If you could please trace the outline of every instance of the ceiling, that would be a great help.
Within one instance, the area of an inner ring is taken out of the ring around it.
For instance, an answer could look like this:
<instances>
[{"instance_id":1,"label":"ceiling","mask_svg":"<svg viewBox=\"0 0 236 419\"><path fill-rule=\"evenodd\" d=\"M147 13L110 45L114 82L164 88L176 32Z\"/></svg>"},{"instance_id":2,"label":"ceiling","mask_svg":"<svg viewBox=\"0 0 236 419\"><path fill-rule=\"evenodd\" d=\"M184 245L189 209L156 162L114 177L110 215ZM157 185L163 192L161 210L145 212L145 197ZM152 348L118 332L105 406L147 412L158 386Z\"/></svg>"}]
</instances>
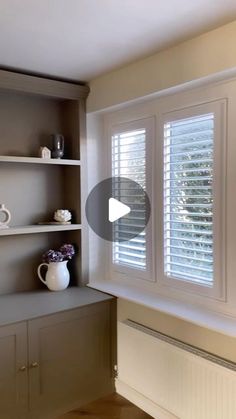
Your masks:
<instances>
[{"instance_id":1,"label":"ceiling","mask_svg":"<svg viewBox=\"0 0 236 419\"><path fill-rule=\"evenodd\" d=\"M191 37L224 24L236 18L236 0L38 0L0 0L0 66L10 68L74 80L88 81L97 76L138 59L146 56Z\"/></svg>"}]
</instances>

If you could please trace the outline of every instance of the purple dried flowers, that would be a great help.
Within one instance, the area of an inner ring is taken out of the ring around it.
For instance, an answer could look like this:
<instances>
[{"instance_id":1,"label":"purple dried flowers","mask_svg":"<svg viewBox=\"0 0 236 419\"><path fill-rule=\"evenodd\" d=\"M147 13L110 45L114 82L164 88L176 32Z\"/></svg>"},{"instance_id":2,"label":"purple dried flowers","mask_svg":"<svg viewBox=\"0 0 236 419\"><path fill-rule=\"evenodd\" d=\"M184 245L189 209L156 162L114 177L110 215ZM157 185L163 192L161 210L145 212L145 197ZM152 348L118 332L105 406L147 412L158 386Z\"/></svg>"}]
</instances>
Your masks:
<instances>
[{"instance_id":1,"label":"purple dried flowers","mask_svg":"<svg viewBox=\"0 0 236 419\"><path fill-rule=\"evenodd\" d=\"M74 246L70 244L65 244L61 246L59 250L62 254L65 259L63 260L68 260L73 258L71 257L73 257L75 253Z\"/></svg>"},{"instance_id":2,"label":"purple dried flowers","mask_svg":"<svg viewBox=\"0 0 236 419\"><path fill-rule=\"evenodd\" d=\"M58 262L66 261L71 260L75 253L74 246L70 244L65 244L61 246L59 250L53 250L51 249L44 253L42 257L43 262L47 263Z\"/></svg>"}]
</instances>

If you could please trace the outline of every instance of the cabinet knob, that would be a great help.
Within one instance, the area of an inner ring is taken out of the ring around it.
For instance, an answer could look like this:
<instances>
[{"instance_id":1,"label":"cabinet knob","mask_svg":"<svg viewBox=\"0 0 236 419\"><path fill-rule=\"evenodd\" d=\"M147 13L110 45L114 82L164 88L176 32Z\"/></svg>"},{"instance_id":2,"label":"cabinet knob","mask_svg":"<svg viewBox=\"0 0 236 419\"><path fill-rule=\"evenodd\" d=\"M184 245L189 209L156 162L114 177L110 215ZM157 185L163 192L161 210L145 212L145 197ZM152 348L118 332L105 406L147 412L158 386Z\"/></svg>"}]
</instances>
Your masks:
<instances>
[{"instance_id":1,"label":"cabinet knob","mask_svg":"<svg viewBox=\"0 0 236 419\"><path fill-rule=\"evenodd\" d=\"M26 369L27 369L25 365L24 365L20 367L19 366L19 371L22 372L26 371Z\"/></svg>"},{"instance_id":2,"label":"cabinet knob","mask_svg":"<svg viewBox=\"0 0 236 419\"><path fill-rule=\"evenodd\" d=\"M31 362L30 368L35 368L39 367L39 366L38 362L33 362L32 364Z\"/></svg>"}]
</instances>

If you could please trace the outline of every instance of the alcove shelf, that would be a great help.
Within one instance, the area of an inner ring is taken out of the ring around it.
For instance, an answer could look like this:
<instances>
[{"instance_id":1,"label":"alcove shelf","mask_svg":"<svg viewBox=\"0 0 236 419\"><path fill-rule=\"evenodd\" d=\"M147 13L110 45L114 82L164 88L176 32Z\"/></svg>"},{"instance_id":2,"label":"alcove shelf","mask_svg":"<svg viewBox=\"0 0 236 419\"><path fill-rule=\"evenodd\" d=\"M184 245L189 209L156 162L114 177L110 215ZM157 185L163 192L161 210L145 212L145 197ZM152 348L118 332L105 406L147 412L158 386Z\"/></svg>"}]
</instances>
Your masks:
<instances>
[{"instance_id":1,"label":"alcove shelf","mask_svg":"<svg viewBox=\"0 0 236 419\"><path fill-rule=\"evenodd\" d=\"M46 225L37 225L23 226L11 227L4 229L0 229L0 236L6 236L17 235L28 234L43 233L54 232L67 231L80 230L81 228L81 224L56 225L48 225L44 224Z\"/></svg>"},{"instance_id":2,"label":"alcove shelf","mask_svg":"<svg viewBox=\"0 0 236 419\"><path fill-rule=\"evenodd\" d=\"M69 266L71 277L70 286L85 286L88 281L88 236L85 212L85 204L87 196L86 135L86 117L85 104L89 91L89 87L83 84L54 80L28 75L19 74L15 72L0 70L0 204L4 204L11 214L11 220L9 228L0 230L1 245L0 260L0 294L9 294L21 291L30 291L41 289L42 285L37 277L37 267L41 261L42 254L49 249L58 249L65 243L70 243L74 245L76 253ZM43 159L39 157L40 146L52 149L52 136L56 134L61 134L64 138L64 156L60 159ZM54 212L59 208L68 209L72 215L72 224L64 225L52 225L45 222L52 220ZM46 223L37 225L41 221Z\"/></svg>"},{"instance_id":3,"label":"alcove shelf","mask_svg":"<svg viewBox=\"0 0 236 419\"><path fill-rule=\"evenodd\" d=\"M37 157L32 157L12 156L5 156L1 155L0 158L0 163L9 163L38 164L59 165L78 166L82 165L81 164L80 160L68 159L45 159Z\"/></svg>"}]
</instances>

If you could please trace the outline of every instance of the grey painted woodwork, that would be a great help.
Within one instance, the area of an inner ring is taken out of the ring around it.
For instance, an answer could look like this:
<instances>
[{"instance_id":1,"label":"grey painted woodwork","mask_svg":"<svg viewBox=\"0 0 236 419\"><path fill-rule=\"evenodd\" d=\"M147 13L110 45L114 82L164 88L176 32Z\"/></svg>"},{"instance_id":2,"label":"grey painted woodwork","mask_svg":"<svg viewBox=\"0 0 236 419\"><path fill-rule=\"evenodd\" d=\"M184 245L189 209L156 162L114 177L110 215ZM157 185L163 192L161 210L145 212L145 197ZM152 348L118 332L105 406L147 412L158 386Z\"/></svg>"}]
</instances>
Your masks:
<instances>
[{"instance_id":1,"label":"grey painted woodwork","mask_svg":"<svg viewBox=\"0 0 236 419\"><path fill-rule=\"evenodd\" d=\"M113 367L115 360L114 339L116 302L113 297L86 288L81 290L77 287L63 292L31 292L28 300L25 293L0 297L0 313L1 324L6 324L14 319L10 314L14 304L19 307L15 310L15 317L22 310L21 316L25 321L0 327L0 419L52 419L69 410L106 395L114 391ZM1 317L5 312L5 322ZM9 313L8 320L6 316L7 309ZM27 315L32 317L27 322ZM27 307L23 307L24 300Z\"/></svg>"},{"instance_id":2,"label":"grey painted woodwork","mask_svg":"<svg viewBox=\"0 0 236 419\"><path fill-rule=\"evenodd\" d=\"M77 287L75 286L59 292L53 292L46 289L27 292L19 292L14 294L0 295L0 326L8 325L13 323L25 321L36 318L66 311L85 307L90 305L114 300L114 297L108 295L98 291L85 287Z\"/></svg>"},{"instance_id":3,"label":"grey painted woodwork","mask_svg":"<svg viewBox=\"0 0 236 419\"><path fill-rule=\"evenodd\" d=\"M3 89L10 90L32 94L43 95L41 96L53 97L78 100L80 99L84 99L88 96L89 90L88 86L81 85L74 83L63 82L59 81L31 75L20 74L20 73L3 70L0 70L0 88Z\"/></svg>"},{"instance_id":4,"label":"grey painted woodwork","mask_svg":"<svg viewBox=\"0 0 236 419\"><path fill-rule=\"evenodd\" d=\"M85 203L86 202L88 186L87 181L87 169L88 171L87 162L87 153L86 130L86 112L85 101L80 101L79 106L77 112L78 112L80 128L80 146L81 170L80 191L80 195L81 201L84 205L81 205L80 210L81 208L80 220L83 225L83 229L81 232L81 239L82 243L81 252L81 262L80 266L81 270L80 275L82 279L83 285L87 284L89 281L89 242L88 225L85 212Z\"/></svg>"},{"instance_id":5,"label":"grey painted woodwork","mask_svg":"<svg viewBox=\"0 0 236 419\"><path fill-rule=\"evenodd\" d=\"M61 413L69 410L75 406L79 406L103 396L112 393L114 389L111 366L110 321L110 314L109 303L102 303L68 312L37 319L29 322L29 372L30 406L31 417L43 419L55 417Z\"/></svg>"},{"instance_id":6,"label":"grey painted woodwork","mask_svg":"<svg viewBox=\"0 0 236 419\"><path fill-rule=\"evenodd\" d=\"M20 227L13 227L6 229L0 229L0 236L18 235L23 234L31 234L47 232L66 231L76 230L80 230L82 225L78 224L74 224L62 225L58 224L56 225L35 225Z\"/></svg>"},{"instance_id":7,"label":"grey painted woodwork","mask_svg":"<svg viewBox=\"0 0 236 419\"><path fill-rule=\"evenodd\" d=\"M0 419L51 419L68 410L114 391L113 367L116 360L116 339L115 298L85 287L78 287L88 282L88 233L84 210L87 188L85 100L89 91L89 87L0 70L0 203L4 203L12 214L11 229L13 234L1 235L0 274ZM60 292L49 292L39 280L36 271L42 255L46 250L60 247L64 243L74 243L78 254L68 264L71 275L70 289ZM40 146L50 146L51 133L61 133L65 138L65 164L39 164L38 153ZM38 222L51 220L55 210L60 208L70 209L73 217L72 222L82 226L76 230L33 227Z\"/></svg>"},{"instance_id":8,"label":"grey painted woodwork","mask_svg":"<svg viewBox=\"0 0 236 419\"><path fill-rule=\"evenodd\" d=\"M70 265L71 279L71 285L85 285L88 281L88 249L87 226L83 209L86 198L86 131L85 100L89 91L88 87L9 72L0 70L0 203L4 203L12 214L12 220L10 226L16 228L11 238L3 233L1 238L0 267L0 293L11 293L42 288L42 284L37 280L36 271L38 265L41 261L41 256L47 249L59 247L66 242L73 243L77 250L77 255ZM73 224L82 224L82 232L65 229L59 232L55 228L45 229L42 225L40 234L35 235L40 229L26 228L40 222L52 220L54 211L59 208L67 208L73 213ZM54 164L55 160L51 159L52 163L39 164L38 153L40 146L50 146L50 137L51 133L61 133L65 138L65 159L61 160L62 164ZM18 235L21 232L28 237Z\"/></svg>"},{"instance_id":9,"label":"grey painted woodwork","mask_svg":"<svg viewBox=\"0 0 236 419\"><path fill-rule=\"evenodd\" d=\"M28 389L27 366L27 328L26 323L20 323L9 326L0 327L0 419L25 419L27 414L28 406Z\"/></svg>"},{"instance_id":10,"label":"grey painted woodwork","mask_svg":"<svg viewBox=\"0 0 236 419\"><path fill-rule=\"evenodd\" d=\"M31 157L11 156L4 156L0 155L0 163L12 163L37 164L58 165L80 166L80 160L64 159L43 159L39 157Z\"/></svg>"}]
</instances>

